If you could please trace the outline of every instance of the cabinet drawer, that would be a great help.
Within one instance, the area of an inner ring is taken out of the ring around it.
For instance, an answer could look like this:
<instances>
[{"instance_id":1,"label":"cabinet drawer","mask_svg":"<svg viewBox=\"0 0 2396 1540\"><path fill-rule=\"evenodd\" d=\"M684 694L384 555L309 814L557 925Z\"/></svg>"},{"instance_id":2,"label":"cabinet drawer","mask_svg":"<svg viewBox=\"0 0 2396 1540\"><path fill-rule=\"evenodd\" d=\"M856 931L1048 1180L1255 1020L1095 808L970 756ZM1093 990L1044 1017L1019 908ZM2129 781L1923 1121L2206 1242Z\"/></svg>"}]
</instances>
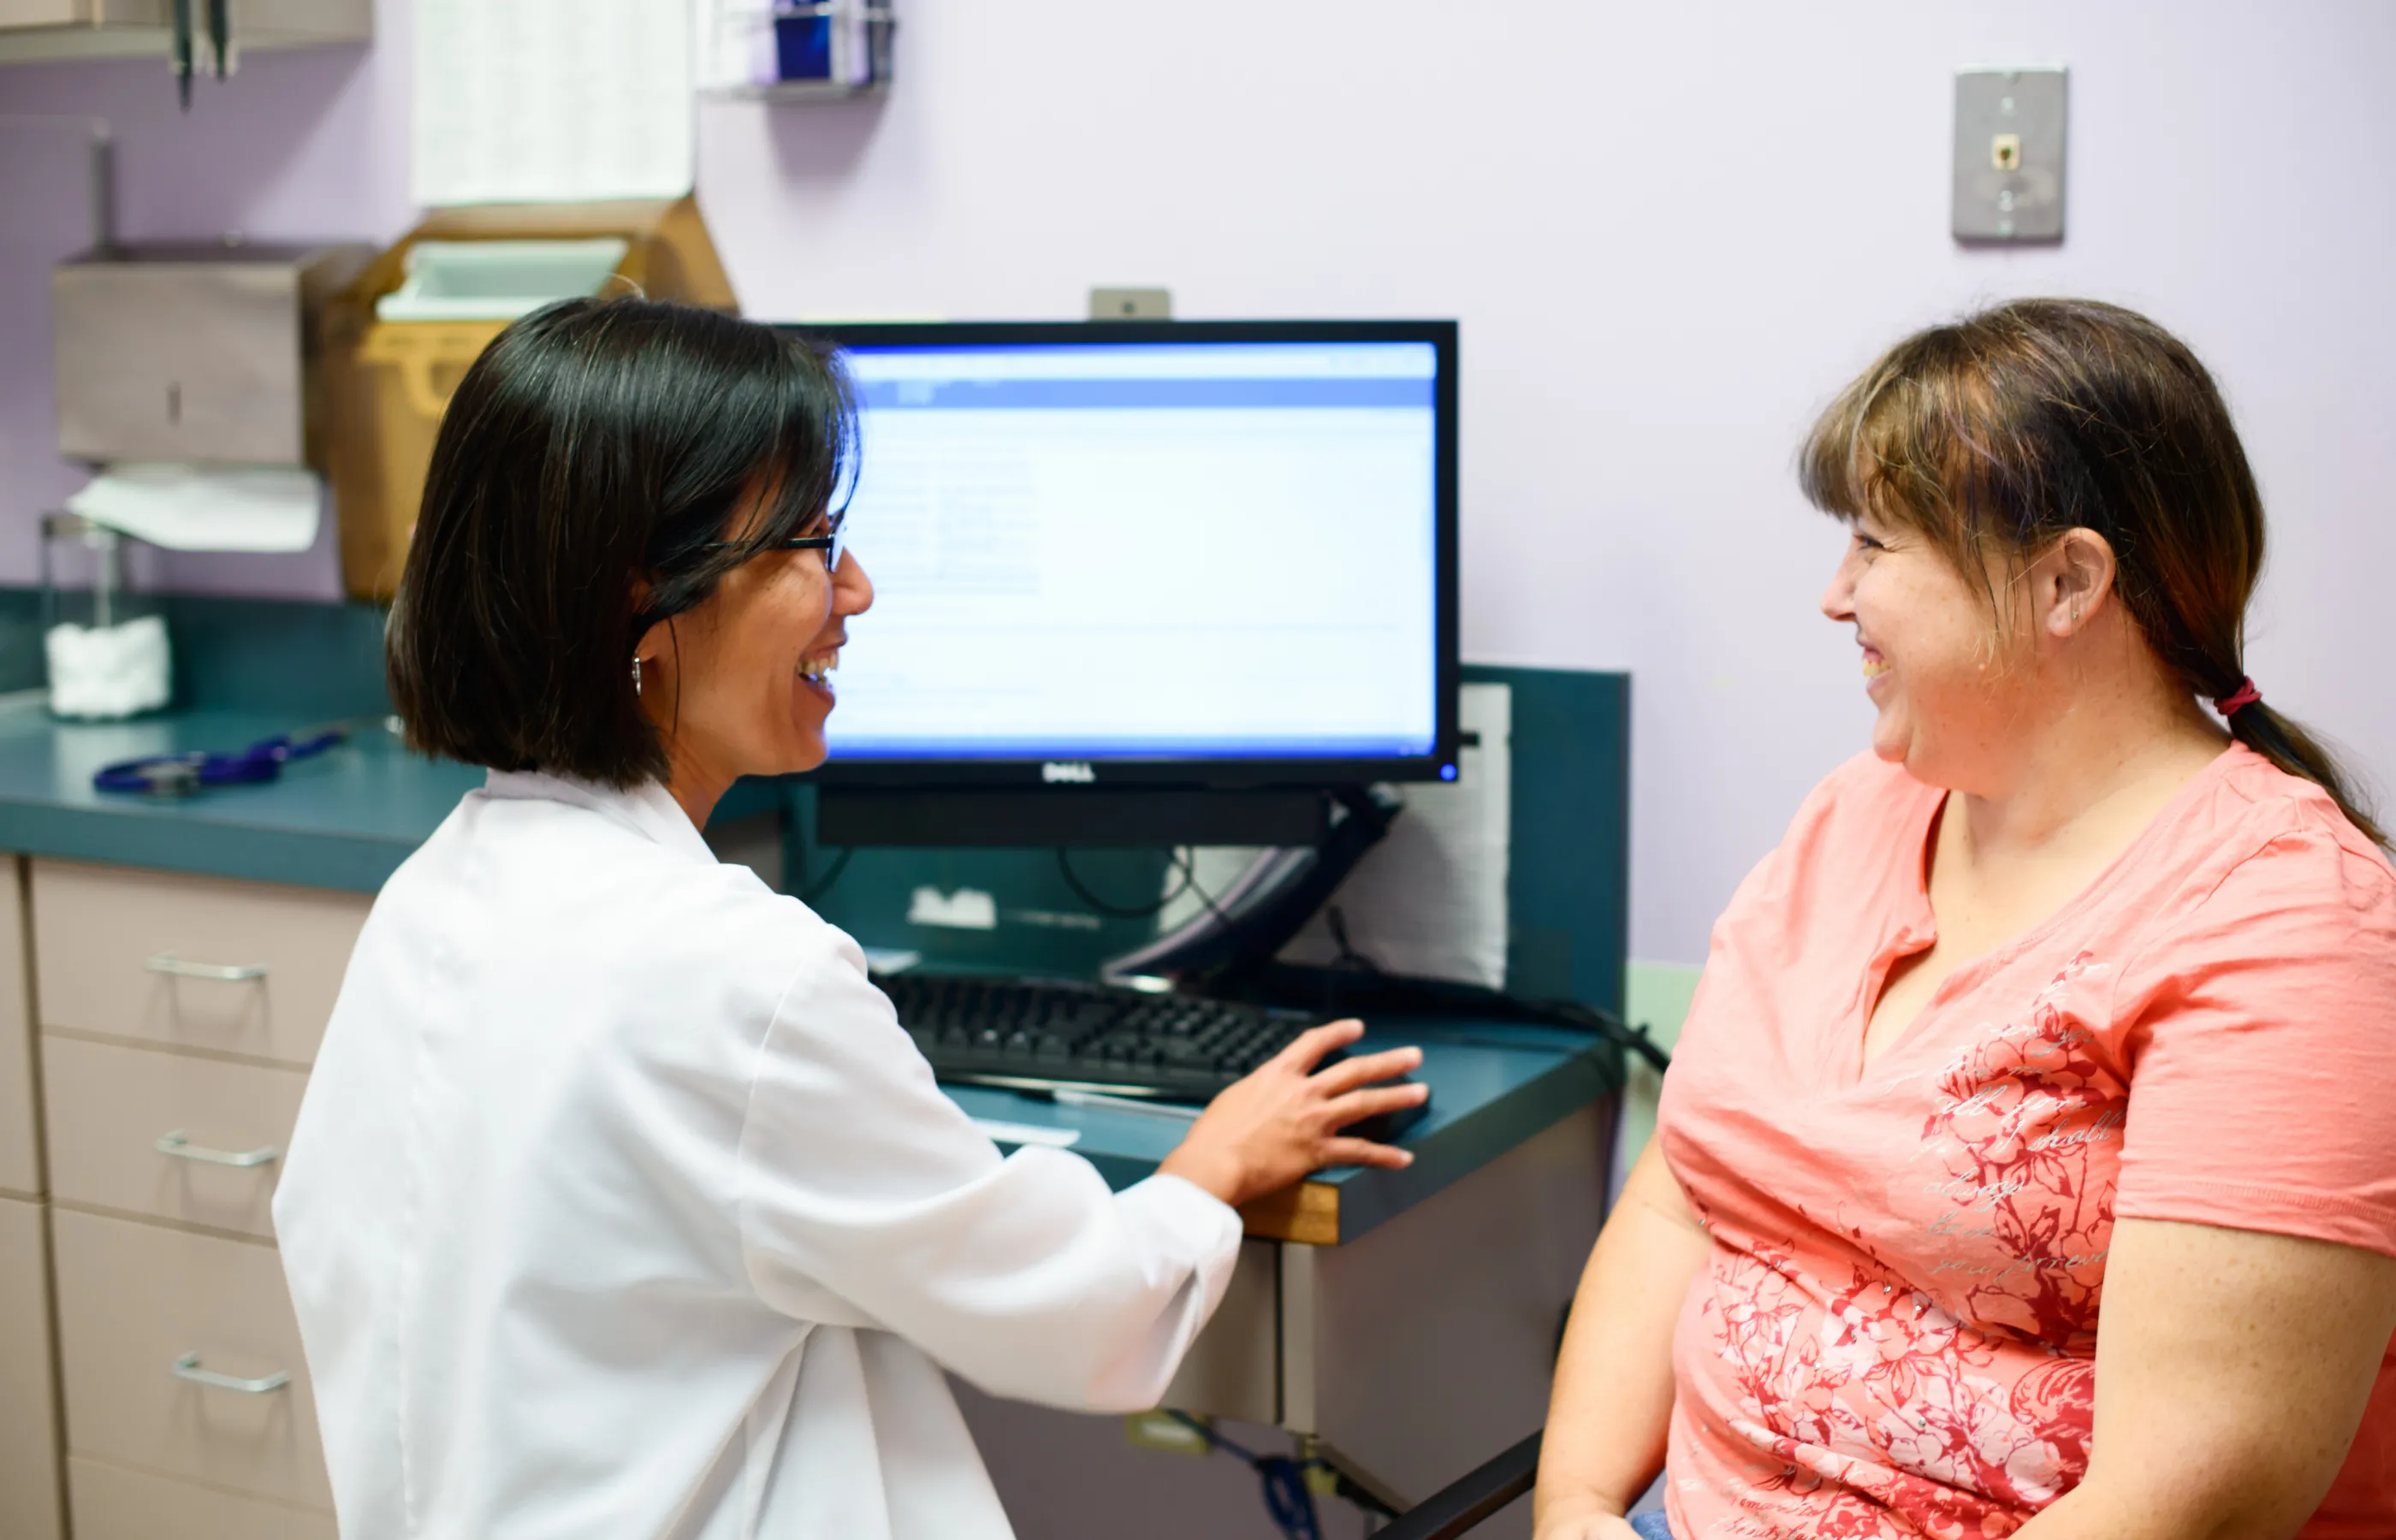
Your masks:
<instances>
[{"instance_id":1,"label":"cabinet drawer","mask_svg":"<svg viewBox=\"0 0 2396 1540\"><path fill-rule=\"evenodd\" d=\"M124 869L36 860L32 881L39 1024L45 1028L103 1033L166 1044L243 1054L300 1065L312 1062L370 901L366 896Z\"/></svg>"},{"instance_id":2,"label":"cabinet drawer","mask_svg":"<svg viewBox=\"0 0 2396 1540\"><path fill-rule=\"evenodd\" d=\"M23 945L22 906L17 857L0 856L0 1190L35 1197L43 1190L34 1130L33 1052Z\"/></svg>"},{"instance_id":3,"label":"cabinet drawer","mask_svg":"<svg viewBox=\"0 0 2396 1540\"><path fill-rule=\"evenodd\" d=\"M0 1198L0 1534L14 1540L56 1540L60 1534L58 1435L49 1334L47 1260L41 1204Z\"/></svg>"},{"instance_id":4,"label":"cabinet drawer","mask_svg":"<svg viewBox=\"0 0 2396 1540\"><path fill-rule=\"evenodd\" d=\"M270 1204L308 1076L300 1069L235 1063L53 1036L44 1043L43 1069L53 1198L273 1239ZM173 1154L160 1148L171 1137L180 1137Z\"/></svg>"},{"instance_id":5,"label":"cabinet drawer","mask_svg":"<svg viewBox=\"0 0 2396 1540\"><path fill-rule=\"evenodd\" d=\"M170 1535L180 1540L338 1540L333 1515L244 1496L83 1458L68 1461L71 1508L76 1540L153 1540Z\"/></svg>"},{"instance_id":6,"label":"cabinet drawer","mask_svg":"<svg viewBox=\"0 0 2396 1540\"><path fill-rule=\"evenodd\" d=\"M328 1510L331 1499L299 1334L275 1251L268 1246L57 1209L53 1213L68 1449L71 1453ZM196 1353L194 1370L255 1383L287 1374L279 1387L245 1390L179 1378L177 1364Z\"/></svg>"}]
</instances>

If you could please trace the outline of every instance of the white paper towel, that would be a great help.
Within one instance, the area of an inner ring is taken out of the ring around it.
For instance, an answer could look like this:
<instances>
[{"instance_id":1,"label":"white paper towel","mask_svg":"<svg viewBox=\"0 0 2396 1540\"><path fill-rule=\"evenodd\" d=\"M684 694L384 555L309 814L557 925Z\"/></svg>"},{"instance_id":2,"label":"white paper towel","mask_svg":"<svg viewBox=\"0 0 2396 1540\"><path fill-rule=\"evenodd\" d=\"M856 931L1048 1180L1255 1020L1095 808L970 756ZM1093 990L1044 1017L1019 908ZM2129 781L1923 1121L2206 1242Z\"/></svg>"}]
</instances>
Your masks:
<instances>
[{"instance_id":1,"label":"white paper towel","mask_svg":"<svg viewBox=\"0 0 2396 1540\"><path fill-rule=\"evenodd\" d=\"M68 511L166 550L276 553L307 551L316 539L324 498L323 483L308 470L288 467L127 464L109 468L67 500Z\"/></svg>"}]
</instances>

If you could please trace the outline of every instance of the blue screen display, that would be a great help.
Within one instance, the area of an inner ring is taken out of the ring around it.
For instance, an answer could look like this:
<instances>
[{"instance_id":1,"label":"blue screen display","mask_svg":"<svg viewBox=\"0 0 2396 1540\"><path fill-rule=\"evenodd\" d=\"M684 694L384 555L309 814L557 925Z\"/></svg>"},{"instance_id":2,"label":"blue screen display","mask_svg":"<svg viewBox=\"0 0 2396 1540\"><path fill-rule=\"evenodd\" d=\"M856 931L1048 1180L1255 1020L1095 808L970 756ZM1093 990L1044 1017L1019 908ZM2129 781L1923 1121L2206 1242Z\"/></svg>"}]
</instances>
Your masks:
<instances>
[{"instance_id":1,"label":"blue screen display","mask_svg":"<svg viewBox=\"0 0 2396 1540\"><path fill-rule=\"evenodd\" d=\"M846 354L860 402L860 460L845 528L878 592L874 609L851 623L830 732L834 759L1346 759L1425 755L1435 749L1437 672L1436 350L1430 342L1205 342L851 348Z\"/></svg>"}]
</instances>

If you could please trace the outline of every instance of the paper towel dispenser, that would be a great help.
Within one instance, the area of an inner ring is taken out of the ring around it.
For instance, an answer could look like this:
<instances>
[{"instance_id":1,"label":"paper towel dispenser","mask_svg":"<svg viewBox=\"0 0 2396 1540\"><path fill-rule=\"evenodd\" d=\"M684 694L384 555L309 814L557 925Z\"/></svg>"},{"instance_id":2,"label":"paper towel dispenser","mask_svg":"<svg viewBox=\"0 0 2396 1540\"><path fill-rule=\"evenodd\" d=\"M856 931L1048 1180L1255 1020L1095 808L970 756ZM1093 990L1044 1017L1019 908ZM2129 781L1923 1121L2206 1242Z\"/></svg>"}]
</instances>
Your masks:
<instances>
[{"instance_id":1,"label":"paper towel dispenser","mask_svg":"<svg viewBox=\"0 0 2396 1540\"><path fill-rule=\"evenodd\" d=\"M315 378L324 304L355 277L374 252L365 245L276 246L225 243L135 243L87 253L53 269L52 294L59 448L62 456L94 462L141 461L322 465Z\"/></svg>"}]
</instances>

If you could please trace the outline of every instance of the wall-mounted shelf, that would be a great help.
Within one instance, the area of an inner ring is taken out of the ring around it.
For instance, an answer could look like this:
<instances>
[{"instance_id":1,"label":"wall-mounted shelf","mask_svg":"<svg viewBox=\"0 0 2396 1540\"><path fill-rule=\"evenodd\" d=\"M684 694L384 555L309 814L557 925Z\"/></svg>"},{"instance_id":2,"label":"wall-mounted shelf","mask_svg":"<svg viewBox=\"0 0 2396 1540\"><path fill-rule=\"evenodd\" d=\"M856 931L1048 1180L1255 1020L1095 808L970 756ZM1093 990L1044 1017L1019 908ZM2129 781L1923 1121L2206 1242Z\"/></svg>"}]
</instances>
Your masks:
<instances>
[{"instance_id":1,"label":"wall-mounted shelf","mask_svg":"<svg viewBox=\"0 0 2396 1540\"><path fill-rule=\"evenodd\" d=\"M819 81L799 81L712 85L700 87L699 95L706 100L744 100L775 103L845 100L885 95L889 82L885 79L855 86Z\"/></svg>"},{"instance_id":2,"label":"wall-mounted shelf","mask_svg":"<svg viewBox=\"0 0 2396 1540\"><path fill-rule=\"evenodd\" d=\"M897 20L886 0L815 0L815 4L783 0L700 0L696 63L698 93L702 99L779 103L852 100L880 95L889 87Z\"/></svg>"},{"instance_id":3,"label":"wall-mounted shelf","mask_svg":"<svg viewBox=\"0 0 2396 1540\"><path fill-rule=\"evenodd\" d=\"M0 0L0 64L106 58L167 59L171 49L173 0ZM368 42L372 38L373 0L231 0L231 33L237 51L262 51Z\"/></svg>"}]
</instances>

